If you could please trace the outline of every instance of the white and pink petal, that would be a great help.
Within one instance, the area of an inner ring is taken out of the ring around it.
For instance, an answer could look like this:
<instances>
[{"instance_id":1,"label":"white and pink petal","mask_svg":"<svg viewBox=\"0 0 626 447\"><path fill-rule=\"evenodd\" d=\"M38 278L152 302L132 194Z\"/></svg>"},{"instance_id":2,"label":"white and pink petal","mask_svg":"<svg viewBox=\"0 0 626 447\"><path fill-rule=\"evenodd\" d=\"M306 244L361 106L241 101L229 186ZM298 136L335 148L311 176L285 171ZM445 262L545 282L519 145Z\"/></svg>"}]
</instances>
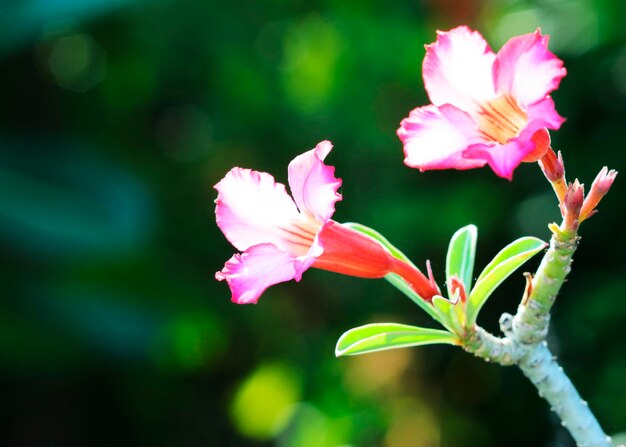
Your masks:
<instances>
[{"instance_id":1,"label":"white and pink petal","mask_svg":"<svg viewBox=\"0 0 626 447\"><path fill-rule=\"evenodd\" d=\"M520 137L524 137L528 133L533 134L542 127L554 130L558 130L565 121L565 119L559 115L555 108L554 100L549 95L546 98L533 104L526 109L527 119L527 124L525 129L520 132Z\"/></svg>"},{"instance_id":2,"label":"white and pink petal","mask_svg":"<svg viewBox=\"0 0 626 447\"><path fill-rule=\"evenodd\" d=\"M436 43L426 46L427 51L423 64L423 76L426 90L432 103L436 106L451 104L471 114L476 108L478 103L492 99L495 95L493 75L493 66L495 55L480 33L471 30L465 26L461 26L446 32L439 32Z\"/></svg>"},{"instance_id":3,"label":"white and pink petal","mask_svg":"<svg viewBox=\"0 0 626 447\"><path fill-rule=\"evenodd\" d=\"M526 107L538 101L543 99L559 86L560 81L566 74L566 70L563 66L563 62L547 49L549 36L543 35L537 30L533 33L514 37L507 42L497 54L494 66L494 74L497 93L511 95L521 106Z\"/></svg>"},{"instance_id":4,"label":"white and pink petal","mask_svg":"<svg viewBox=\"0 0 626 447\"><path fill-rule=\"evenodd\" d=\"M402 121L397 133L404 146L405 164L423 171L433 169L469 169L484 166L487 161L463 158L463 152L470 146L485 141L478 131L474 120L466 113L451 105L446 105L439 107L430 105L418 108L410 112L409 116Z\"/></svg>"},{"instance_id":5,"label":"white and pink petal","mask_svg":"<svg viewBox=\"0 0 626 447\"><path fill-rule=\"evenodd\" d=\"M290 187L294 200L301 212L307 213L320 222L325 222L333 216L335 209L335 203L341 199L341 195L337 192L342 180L336 178L334 174L335 168L324 164L324 159L331 152L332 144L328 141L322 141L313 149L298 156L291 161L288 168L288 178Z\"/></svg>"},{"instance_id":6,"label":"white and pink petal","mask_svg":"<svg viewBox=\"0 0 626 447\"><path fill-rule=\"evenodd\" d=\"M214 275L218 281L226 280L232 293L232 301L239 304L256 303L264 291L269 287L276 284L294 279L297 273L294 258L274 245L269 243L252 246L242 254L235 254L225 265L223 269Z\"/></svg>"},{"instance_id":7,"label":"white and pink petal","mask_svg":"<svg viewBox=\"0 0 626 447\"><path fill-rule=\"evenodd\" d=\"M287 193L284 185L275 182L274 178L266 173L235 167L215 186L218 192L218 196L216 200L216 218L217 224L227 238L238 250L243 251L252 246L263 243L271 243L284 250L288 249L281 228L288 228L294 220L298 219L300 215L293 200Z\"/></svg>"},{"instance_id":8,"label":"white and pink petal","mask_svg":"<svg viewBox=\"0 0 626 447\"><path fill-rule=\"evenodd\" d=\"M464 152L464 156L470 159L481 160L489 165L498 176L511 180L514 172L526 155L533 151L536 144L529 139L514 138L505 144L492 143L482 144L478 144L470 147Z\"/></svg>"}]
</instances>

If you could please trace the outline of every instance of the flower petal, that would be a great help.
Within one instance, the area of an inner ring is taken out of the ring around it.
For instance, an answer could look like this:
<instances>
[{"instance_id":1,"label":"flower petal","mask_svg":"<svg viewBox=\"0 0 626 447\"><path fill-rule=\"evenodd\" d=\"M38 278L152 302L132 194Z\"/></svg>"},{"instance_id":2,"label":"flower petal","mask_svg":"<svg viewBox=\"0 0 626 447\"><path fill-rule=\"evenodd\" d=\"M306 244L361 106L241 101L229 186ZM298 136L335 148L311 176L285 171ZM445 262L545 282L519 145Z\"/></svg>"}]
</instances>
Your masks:
<instances>
[{"instance_id":1,"label":"flower petal","mask_svg":"<svg viewBox=\"0 0 626 447\"><path fill-rule=\"evenodd\" d=\"M295 201L301 212L307 212L321 222L325 222L332 217L335 210L335 203L341 199L341 195L337 191L342 181L334 176L334 167L325 165L323 161L333 147L329 141L322 141L313 149L298 156L291 161L288 168L288 178L291 191Z\"/></svg>"},{"instance_id":2,"label":"flower petal","mask_svg":"<svg viewBox=\"0 0 626 447\"><path fill-rule=\"evenodd\" d=\"M524 156L522 161L527 161L528 156L536 150L537 146L537 141L542 141L534 138L537 132L541 131L548 132L544 129L550 129L557 130L565 120L556 112L554 103L551 97L549 96L544 99L530 106L527 110L528 120L526 126L521 131L519 135L513 140L526 142L530 141L530 145L525 143L519 147L524 151L528 151ZM549 134L548 141L544 143L549 147Z\"/></svg>"},{"instance_id":3,"label":"flower petal","mask_svg":"<svg viewBox=\"0 0 626 447\"><path fill-rule=\"evenodd\" d=\"M319 239L324 251L313 262L314 267L347 275L366 278L381 278L392 272L396 260L382 244L369 236L334 221L329 221L322 229L319 234Z\"/></svg>"},{"instance_id":4,"label":"flower petal","mask_svg":"<svg viewBox=\"0 0 626 447\"><path fill-rule=\"evenodd\" d=\"M530 140L530 138L526 139L515 138L504 144L499 144L495 143L487 144L480 144L469 147L463 155L470 159L476 159L486 161L496 174L501 177L512 180L513 172L517 166L521 163L522 159L535 148L535 143Z\"/></svg>"},{"instance_id":5,"label":"flower petal","mask_svg":"<svg viewBox=\"0 0 626 447\"><path fill-rule=\"evenodd\" d=\"M418 168L422 171L432 169L467 169L484 166L487 162L484 160L473 160L464 158L462 154L468 146L482 142L483 138L479 134L475 123L469 115L453 106L449 105L438 107L430 105L411 110L409 117L403 120L397 133L404 146L405 164L411 167Z\"/></svg>"},{"instance_id":6,"label":"flower petal","mask_svg":"<svg viewBox=\"0 0 626 447\"><path fill-rule=\"evenodd\" d=\"M426 46L426 54L423 65L423 76L426 90L432 103L437 106L445 104L451 104L467 112L473 112L476 108L476 103L492 99L495 95L495 91L492 72L495 55L487 43L479 33L471 30L465 26L461 26L446 32L438 32L437 42Z\"/></svg>"},{"instance_id":7,"label":"flower petal","mask_svg":"<svg viewBox=\"0 0 626 447\"><path fill-rule=\"evenodd\" d=\"M539 28L533 33L515 37L509 40L498 53L494 65L494 73L497 92L501 94L510 94L521 106L528 106L544 98L551 92L557 88L561 80L566 74L566 70L563 66L563 62L547 49L549 36L540 34Z\"/></svg>"},{"instance_id":8,"label":"flower petal","mask_svg":"<svg viewBox=\"0 0 626 447\"><path fill-rule=\"evenodd\" d=\"M242 254L235 254L225 265L223 269L214 275L218 281L226 280L232 292L232 301L239 304L256 303L261 295L269 286L292 279L296 276L295 259L287 253L280 250L272 244L260 244L251 247Z\"/></svg>"},{"instance_id":9,"label":"flower petal","mask_svg":"<svg viewBox=\"0 0 626 447\"><path fill-rule=\"evenodd\" d=\"M545 128L558 130L565 120L565 119L556 112L554 102L552 98L549 96L544 99L528 107L526 112L528 121L527 125L520 133L520 138L525 138L529 135L532 136L538 129Z\"/></svg>"},{"instance_id":10,"label":"flower petal","mask_svg":"<svg viewBox=\"0 0 626 447\"><path fill-rule=\"evenodd\" d=\"M528 121L517 137L511 139L505 144L480 144L469 147L462 155L471 159L480 159L485 160L498 176L511 180L514 170L523 160L529 154L535 150L536 144L533 137L537 131L547 128L557 130L565 120L556 112L552 98L548 96L543 100L534 104L527 109Z\"/></svg>"},{"instance_id":11,"label":"flower petal","mask_svg":"<svg viewBox=\"0 0 626 447\"><path fill-rule=\"evenodd\" d=\"M289 223L299 218L299 213L293 201L286 192L284 185L275 182L274 178L266 173L235 167L215 187L218 191L218 196L216 200L216 218L217 224L227 238L238 250L243 251L254 245L265 243L271 243L282 249L286 249L284 239L281 235L280 228L288 227Z\"/></svg>"}]
</instances>

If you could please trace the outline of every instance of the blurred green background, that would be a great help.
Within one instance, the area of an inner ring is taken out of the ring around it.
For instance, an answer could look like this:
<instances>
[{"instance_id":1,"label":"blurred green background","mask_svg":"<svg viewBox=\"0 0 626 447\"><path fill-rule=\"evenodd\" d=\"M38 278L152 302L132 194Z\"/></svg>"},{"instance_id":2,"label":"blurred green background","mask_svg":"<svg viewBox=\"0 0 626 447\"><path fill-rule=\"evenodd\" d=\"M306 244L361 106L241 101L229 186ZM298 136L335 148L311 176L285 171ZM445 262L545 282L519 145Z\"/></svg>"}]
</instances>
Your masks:
<instances>
[{"instance_id":1,"label":"blurred green background","mask_svg":"<svg viewBox=\"0 0 626 447\"><path fill-rule=\"evenodd\" d=\"M436 346L335 360L334 343L346 329L370 322L392 321L432 326L420 310L382 280L361 280L311 269L299 284L292 282L270 288L255 307L231 304L228 287L212 278L234 251L214 224L214 186L233 165L270 172L285 183L287 162L325 138L336 146L328 161L344 181L335 220L356 221L378 229L421 266L429 258L441 282L448 239L456 229L472 222L479 226L478 269L504 245L523 234L548 238L547 222L559 219L554 197L536 165L521 165L511 183L486 170L420 173L404 166L395 129L410 109L427 102L421 78L422 46L435 40L435 30L466 24L481 30L496 51L511 36L532 31L538 26L551 35L550 47L564 60L569 73L553 96L566 122L553 136L553 147L563 150L568 173L589 185L603 164L625 172L626 144L626 3L620 0L532 1L234 0L227 3L207 0L3 0L0 11L0 446L203 446L356 447L573 446L567 434L517 369L487 364L455 348ZM626 431L626 278L624 274L624 181L620 176L598 215L585 224L573 272L554 311L551 345L609 434ZM515 274L486 305L479 323L496 332L499 313L515 310L523 288L523 276Z\"/></svg>"}]
</instances>

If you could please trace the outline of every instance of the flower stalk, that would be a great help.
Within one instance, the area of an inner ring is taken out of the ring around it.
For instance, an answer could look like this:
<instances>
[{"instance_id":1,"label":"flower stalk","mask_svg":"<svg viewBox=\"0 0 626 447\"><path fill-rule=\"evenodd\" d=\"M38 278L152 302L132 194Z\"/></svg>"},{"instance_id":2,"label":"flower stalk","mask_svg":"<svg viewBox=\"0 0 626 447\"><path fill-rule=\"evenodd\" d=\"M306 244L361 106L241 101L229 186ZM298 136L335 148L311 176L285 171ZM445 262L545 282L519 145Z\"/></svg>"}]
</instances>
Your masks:
<instances>
[{"instance_id":1,"label":"flower stalk","mask_svg":"<svg viewBox=\"0 0 626 447\"><path fill-rule=\"evenodd\" d=\"M562 424L570 433L576 442L578 447L612 447L611 438L606 435L588 406L587 402L582 399L571 381L557 362L545 341L537 344L530 345L518 363L518 365L524 374L535 386L540 394L550 405L552 410L560 417Z\"/></svg>"},{"instance_id":2,"label":"flower stalk","mask_svg":"<svg viewBox=\"0 0 626 447\"><path fill-rule=\"evenodd\" d=\"M572 258L577 246L579 239L575 231L564 231L554 223L549 227L553 233L548 250L544 256L531 282L531 291L520 304L516 314L512 319L510 328L505 324L501 324L503 330L508 336L512 328L514 338L525 344L534 344L544 341L547 336L551 309L556 299L557 295L571 268Z\"/></svg>"},{"instance_id":3,"label":"flower stalk","mask_svg":"<svg viewBox=\"0 0 626 447\"><path fill-rule=\"evenodd\" d=\"M613 447L612 441L604 432L595 417L549 349L546 339L549 327L550 312L558 293L571 269L571 264L579 239L577 232L580 222L589 215L613 183L616 173L603 168L593 185L589 195L585 199L583 186L577 180L568 186L564 194L559 194L561 181L564 182L564 174L556 175L551 178L550 174L559 171L558 165L563 165L561 156L555 157L550 148L539 164L557 193L564 219L560 226L554 223L549 225L552 235L549 248L545 254L534 276L530 277L525 294L515 315L503 314L500 320L500 328L506 337L500 338L488 333L478 326L472 329L464 344L464 349L481 358L505 365L517 365L538 390L540 396L546 400L576 441L578 447ZM557 161L555 170L550 167L551 161Z\"/></svg>"},{"instance_id":4,"label":"flower stalk","mask_svg":"<svg viewBox=\"0 0 626 447\"><path fill-rule=\"evenodd\" d=\"M579 447L612 447L611 439L605 434L586 402L582 399L574 386L551 352L545 339L547 335L551 308L562 285L570 269L572 258L579 239L575 231L563 231L553 223L551 227L553 234L549 248L531 282L530 292L522 301L515 316L504 314L499 323L506 337L502 338L494 336L478 326L470 333L464 344L464 349L483 359L505 365L517 365L538 390L539 395L547 401L569 431Z\"/></svg>"},{"instance_id":5,"label":"flower stalk","mask_svg":"<svg viewBox=\"0 0 626 447\"><path fill-rule=\"evenodd\" d=\"M538 163L548 181L550 182L561 205L564 201L567 190L567 183L566 183L564 166L562 156L559 150L558 156L551 147L550 147L538 161Z\"/></svg>"}]
</instances>

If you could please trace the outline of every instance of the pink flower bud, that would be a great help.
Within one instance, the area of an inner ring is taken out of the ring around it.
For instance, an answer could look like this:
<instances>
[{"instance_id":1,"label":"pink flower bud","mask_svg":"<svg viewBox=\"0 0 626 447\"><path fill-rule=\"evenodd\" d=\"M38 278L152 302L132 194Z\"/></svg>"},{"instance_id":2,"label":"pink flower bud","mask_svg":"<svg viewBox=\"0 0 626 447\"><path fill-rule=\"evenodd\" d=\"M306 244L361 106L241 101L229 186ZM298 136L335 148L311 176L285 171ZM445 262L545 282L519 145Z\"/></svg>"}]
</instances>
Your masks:
<instances>
[{"instance_id":1,"label":"pink flower bud","mask_svg":"<svg viewBox=\"0 0 626 447\"><path fill-rule=\"evenodd\" d=\"M570 184L565 195L563 203L565 215L564 218L566 228L570 230L576 230L580 222L579 216L583 205L584 195L584 185L579 183L578 179L576 179L573 184Z\"/></svg>"},{"instance_id":2,"label":"pink flower bud","mask_svg":"<svg viewBox=\"0 0 626 447\"><path fill-rule=\"evenodd\" d=\"M560 152L556 155L553 150L549 149L544 154L539 160L539 164L546 178L552 183L562 180L564 177L565 172L564 167L562 156Z\"/></svg>"},{"instance_id":3,"label":"pink flower bud","mask_svg":"<svg viewBox=\"0 0 626 447\"><path fill-rule=\"evenodd\" d=\"M580 221L583 221L598 211L595 209L598 204L611 187L617 175L617 171L613 170L609 170L605 165L601 170L596 177L587 196L584 201L580 214Z\"/></svg>"}]
</instances>

